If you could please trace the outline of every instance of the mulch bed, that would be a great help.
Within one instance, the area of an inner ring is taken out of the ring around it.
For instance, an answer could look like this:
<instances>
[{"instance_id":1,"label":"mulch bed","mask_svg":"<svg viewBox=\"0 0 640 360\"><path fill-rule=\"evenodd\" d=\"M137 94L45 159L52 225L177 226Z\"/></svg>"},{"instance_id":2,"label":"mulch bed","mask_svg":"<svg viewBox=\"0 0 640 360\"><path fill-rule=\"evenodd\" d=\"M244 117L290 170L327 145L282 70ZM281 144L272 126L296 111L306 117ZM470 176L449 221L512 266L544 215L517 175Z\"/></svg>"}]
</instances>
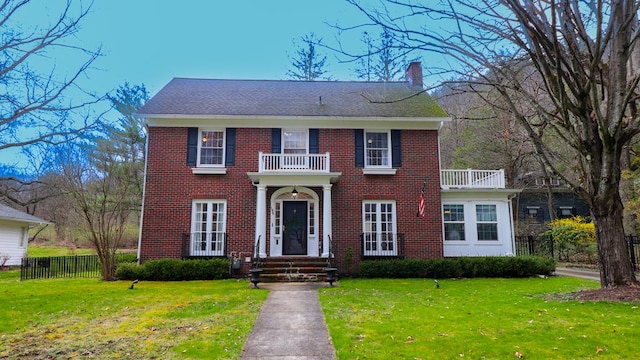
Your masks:
<instances>
[{"instance_id":1,"label":"mulch bed","mask_svg":"<svg viewBox=\"0 0 640 360\"><path fill-rule=\"evenodd\" d=\"M627 302L640 303L640 285L632 285L630 286L619 286L615 287L590 290L584 290L575 292L568 294L570 299L586 301L599 301L622 302Z\"/></svg>"}]
</instances>

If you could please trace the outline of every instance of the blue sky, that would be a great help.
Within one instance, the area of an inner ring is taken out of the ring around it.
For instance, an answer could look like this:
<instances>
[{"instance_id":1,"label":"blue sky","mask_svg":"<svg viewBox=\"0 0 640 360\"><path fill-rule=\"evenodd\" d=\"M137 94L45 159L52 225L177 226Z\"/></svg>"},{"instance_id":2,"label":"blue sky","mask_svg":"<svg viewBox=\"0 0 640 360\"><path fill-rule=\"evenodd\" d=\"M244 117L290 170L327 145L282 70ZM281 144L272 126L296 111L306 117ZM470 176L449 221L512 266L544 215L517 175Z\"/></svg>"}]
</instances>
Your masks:
<instances>
[{"instance_id":1,"label":"blue sky","mask_svg":"<svg viewBox=\"0 0 640 360\"><path fill-rule=\"evenodd\" d=\"M100 48L103 55L96 60L86 75L75 82L83 90L100 95L110 92L127 82L133 85L144 84L152 96L174 77L222 78L237 79L287 79L286 71L292 68L290 58L295 56L294 40L300 42L301 37L312 32L329 44L337 44L338 31L329 24L351 25L365 22L363 14L343 0L169 0L94 0L89 14L80 24L78 32L71 39L67 39L68 44L91 50ZM33 0L12 18L26 30L32 26L46 27L59 17L66 0ZM49 48L45 55L31 58L29 66L40 67L47 73L54 67L58 78L69 77L85 60L77 51L63 48ZM343 64L326 50L328 75L337 80L355 80L354 64ZM22 160L16 148L4 150L0 156L0 164L19 165ZM341 40L357 49L361 47L361 31L357 30L341 35ZM76 0L70 14L75 18L80 6L86 6L90 1ZM117 118L119 114L109 113L106 118ZM78 98L78 92L71 96Z\"/></svg>"},{"instance_id":2,"label":"blue sky","mask_svg":"<svg viewBox=\"0 0 640 360\"><path fill-rule=\"evenodd\" d=\"M313 32L328 42L334 42L338 32L327 24L353 24L363 22L363 15L343 0L317 0L313 1L277 0L214 1L196 0L171 1L161 0L96 0L91 13L82 26L78 38L86 48L95 48L101 45L104 55L95 64L97 69L91 72L87 83L92 89L107 91L125 82L136 84L143 83L153 95L173 77L233 78L238 79L285 79L287 70L291 68L289 56L294 56L293 40L299 40L301 36ZM352 74L353 65L342 64L327 52L329 69L334 78L343 80L355 78ZM355 31L348 35L359 40L359 32ZM357 41L352 46L360 47Z\"/></svg>"}]
</instances>

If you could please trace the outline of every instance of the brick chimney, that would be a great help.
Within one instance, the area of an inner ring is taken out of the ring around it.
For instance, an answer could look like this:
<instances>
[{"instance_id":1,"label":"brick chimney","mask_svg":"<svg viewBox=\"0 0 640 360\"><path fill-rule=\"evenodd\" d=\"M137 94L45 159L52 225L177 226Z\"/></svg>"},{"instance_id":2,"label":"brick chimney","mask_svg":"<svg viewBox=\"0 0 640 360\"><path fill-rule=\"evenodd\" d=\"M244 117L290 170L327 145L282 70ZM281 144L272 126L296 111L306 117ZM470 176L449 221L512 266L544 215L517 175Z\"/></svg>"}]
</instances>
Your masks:
<instances>
[{"instance_id":1,"label":"brick chimney","mask_svg":"<svg viewBox=\"0 0 640 360\"><path fill-rule=\"evenodd\" d=\"M421 62L416 61L410 63L406 71L405 79L410 85L423 87L423 82Z\"/></svg>"}]
</instances>

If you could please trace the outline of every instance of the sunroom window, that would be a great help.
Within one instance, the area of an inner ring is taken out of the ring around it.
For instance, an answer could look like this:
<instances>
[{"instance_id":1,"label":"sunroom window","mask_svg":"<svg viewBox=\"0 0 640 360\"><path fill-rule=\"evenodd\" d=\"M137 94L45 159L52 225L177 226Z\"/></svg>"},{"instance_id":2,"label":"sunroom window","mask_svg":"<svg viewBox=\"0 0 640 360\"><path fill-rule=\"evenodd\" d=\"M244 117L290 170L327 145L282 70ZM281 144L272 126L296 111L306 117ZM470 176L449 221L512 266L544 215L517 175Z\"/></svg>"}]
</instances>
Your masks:
<instances>
[{"instance_id":1,"label":"sunroom window","mask_svg":"<svg viewBox=\"0 0 640 360\"><path fill-rule=\"evenodd\" d=\"M477 235L479 241L498 241L498 235L497 212L496 205L489 204L483 205L478 204L476 207L476 217Z\"/></svg>"},{"instance_id":2,"label":"sunroom window","mask_svg":"<svg viewBox=\"0 0 640 360\"><path fill-rule=\"evenodd\" d=\"M465 241L465 228L464 209L464 205L460 204L443 204L444 239L447 241Z\"/></svg>"}]
</instances>

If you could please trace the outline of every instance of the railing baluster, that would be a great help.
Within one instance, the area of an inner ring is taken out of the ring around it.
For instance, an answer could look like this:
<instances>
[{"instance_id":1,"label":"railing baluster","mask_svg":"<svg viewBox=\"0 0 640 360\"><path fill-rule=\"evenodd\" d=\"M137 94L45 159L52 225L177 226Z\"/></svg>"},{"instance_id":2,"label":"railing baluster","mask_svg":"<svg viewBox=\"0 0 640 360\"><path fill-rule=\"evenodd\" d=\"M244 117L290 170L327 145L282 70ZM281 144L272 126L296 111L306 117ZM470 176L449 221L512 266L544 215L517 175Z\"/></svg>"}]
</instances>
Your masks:
<instances>
[{"instance_id":1,"label":"railing baluster","mask_svg":"<svg viewBox=\"0 0 640 360\"><path fill-rule=\"evenodd\" d=\"M280 171L301 171L328 172L330 171L329 162L329 153L321 154L266 154L259 152L259 172Z\"/></svg>"}]
</instances>

